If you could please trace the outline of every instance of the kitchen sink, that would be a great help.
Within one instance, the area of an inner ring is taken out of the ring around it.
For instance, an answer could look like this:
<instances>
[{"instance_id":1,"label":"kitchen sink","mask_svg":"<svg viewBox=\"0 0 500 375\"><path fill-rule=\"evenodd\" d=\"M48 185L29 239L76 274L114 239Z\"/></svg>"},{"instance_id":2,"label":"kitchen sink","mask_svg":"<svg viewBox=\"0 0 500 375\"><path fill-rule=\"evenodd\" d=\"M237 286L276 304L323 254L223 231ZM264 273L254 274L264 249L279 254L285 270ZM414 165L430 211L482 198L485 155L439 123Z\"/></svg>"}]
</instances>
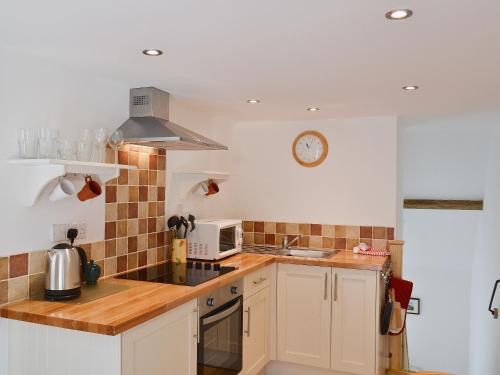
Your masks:
<instances>
[{"instance_id":1,"label":"kitchen sink","mask_svg":"<svg viewBox=\"0 0 500 375\"><path fill-rule=\"evenodd\" d=\"M288 249L282 249L277 252L276 255L285 256L297 257L312 258L328 258L334 255L338 251L326 251L306 249L296 248L290 248Z\"/></svg>"}]
</instances>

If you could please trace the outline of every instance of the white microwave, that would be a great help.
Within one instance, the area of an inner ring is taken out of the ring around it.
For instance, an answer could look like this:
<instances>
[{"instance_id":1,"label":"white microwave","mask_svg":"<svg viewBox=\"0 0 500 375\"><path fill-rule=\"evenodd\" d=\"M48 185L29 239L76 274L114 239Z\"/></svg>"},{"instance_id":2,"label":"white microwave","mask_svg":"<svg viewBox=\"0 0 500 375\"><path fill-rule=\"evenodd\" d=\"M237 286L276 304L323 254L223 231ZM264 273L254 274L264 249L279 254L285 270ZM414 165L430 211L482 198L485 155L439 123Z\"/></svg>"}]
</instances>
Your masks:
<instances>
[{"instance_id":1,"label":"white microwave","mask_svg":"<svg viewBox=\"0 0 500 375\"><path fill-rule=\"evenodd\" d=\"M243 239L242 220L222 219L205 219L195 221L195 229L187 234L188 258L208 260L218 260L231 255L242 252Z\"/></svg>"}]
</instances>

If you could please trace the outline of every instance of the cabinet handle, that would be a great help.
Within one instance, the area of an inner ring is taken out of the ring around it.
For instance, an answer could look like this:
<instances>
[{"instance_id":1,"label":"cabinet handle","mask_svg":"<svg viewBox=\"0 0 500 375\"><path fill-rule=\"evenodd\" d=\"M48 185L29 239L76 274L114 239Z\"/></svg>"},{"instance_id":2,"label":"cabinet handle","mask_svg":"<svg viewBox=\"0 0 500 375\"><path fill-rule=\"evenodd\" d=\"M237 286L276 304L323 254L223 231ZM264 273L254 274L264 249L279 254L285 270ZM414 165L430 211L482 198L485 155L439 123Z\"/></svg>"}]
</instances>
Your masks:
<instances>
[{"instance_id":1,"label":"cabinet handle","mask_svg":"<svg viewBox=\"0 0 500 375\"><path fill-rule=\"evenodd\" d=\"M265 281L267 279L262 277L257 281L254 280L253 283L255 285L257 285Z\"/></svg>"},{"instance_id":2,"label":"cabinet handle","mask_svg":"<svg viewBox=\"0 0 500 375\"><path fill-rule=\"evenodd\" d=\"M328 296L328 275L329 274L325 273L324 286L324 300L327 300Z\"/></svg>"},{"instance_id":3,"label":"cabinet handle","mask_svg":"<svg viewBox=\"0 0 500 375\"><path fill-rule=\"evenodd\" d=\"M251 310L249 306L248 308L245 312L248 314L247 317L247 330L243 332L247 334L247 337L250 337L250 332L251 324L250 319L251 321Z\"/></svg>"},{"instance_id":4,"label":"cabinet handle","mask_svg":"<svg viewBox=\"0 0 500 375\"><path fill-rule=\"evenodd\" d=\"M194 310L193 308L193 313L196 313L196 334L192 336L197 339L197 343L200 343L200 326L199 311L199 307L197 306Z\"/></svg>"},{"instance_id":5,"label":"cabinet handle","mask_svg":"<svg viewBox=\"0 0 500 375\"><path fill-rule=\"evenodd\" d=\"M335 272L334 281L334 301L337 301L337 275Z\"/></svg>"}]
</instances>

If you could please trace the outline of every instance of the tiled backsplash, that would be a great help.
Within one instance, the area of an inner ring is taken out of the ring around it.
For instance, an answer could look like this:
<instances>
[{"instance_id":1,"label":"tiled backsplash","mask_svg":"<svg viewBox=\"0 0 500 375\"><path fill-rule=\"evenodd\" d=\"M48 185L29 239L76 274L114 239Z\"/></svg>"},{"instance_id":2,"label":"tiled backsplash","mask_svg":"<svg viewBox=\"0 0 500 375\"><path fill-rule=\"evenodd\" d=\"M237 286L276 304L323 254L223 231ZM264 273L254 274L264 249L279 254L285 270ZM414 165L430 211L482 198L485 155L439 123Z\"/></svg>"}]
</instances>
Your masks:
<instances>
[{"instance_id":1,"label":"tiled backsplash","mask_svg":"<svg viewBox=\"0 0 500 375\"><path fill-rule=\"evenodd\" d=\"M119 177L108 182L105 187L105 228L104 241L78 245L84 249L89 259L94 259L101 268L103 276L109 276L114 274L163 261L170 257L169 233L165 231L165 194L166 151L153 148L126 145L118 153L118 163L137 166L137 170L132 171L122 170ZM22 299L42 292L44 287L45 261L46 250L42 250L4 257L0 257L0 305ZM110 154L110 162L114 159Z\"/></svg>"},{"instance_id":2,"label":"tiled backsplash","mask_svg":"<svg viewBox=\"0 0 500 375\"><path fill-rule=\"evenodd\" d=\"M244 233L243 238L244 244L251 245L271 245L281 246L284 236L288 236L290 241L294 239L297 235L302 235L299 239L298 245L305 248L328 249L351 250L361 242L377 248L386 248L388 240L394 240L394 228L389 227L355 226L320 224L296 223L254 221L244 221L243 225Z\"/></svg>"}]
</instances>

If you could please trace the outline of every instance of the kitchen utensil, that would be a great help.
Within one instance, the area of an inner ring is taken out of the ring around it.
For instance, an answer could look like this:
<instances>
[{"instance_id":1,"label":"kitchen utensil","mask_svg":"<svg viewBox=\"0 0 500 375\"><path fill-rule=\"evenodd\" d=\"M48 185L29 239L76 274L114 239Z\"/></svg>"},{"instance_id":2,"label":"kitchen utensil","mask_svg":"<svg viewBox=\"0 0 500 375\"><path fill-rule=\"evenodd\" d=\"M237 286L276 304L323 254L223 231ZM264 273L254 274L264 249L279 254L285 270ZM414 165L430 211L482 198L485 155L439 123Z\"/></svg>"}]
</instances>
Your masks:
<instances>
[{"instance_id":1,"label":"kitchen utensil","mask_svg":"<svg viewBox=\"0 0 500 375\"><path fill-rule=\"evenodd\" d=\"M391 299L390 294L383 308L380 319L380 334L385 335L389 332L389 328L392 314L393 310L393 303Z\"/></svg>"},{"instance_id":2,"label":"kitchen utensil","mask_svg":"<svg viewBox=\"0 0 500 375\"><path fill-rule=\"evenodd\" d=\"M194 215L190 214L189 214L188 218L188 222L189 220L191 224L191 228L190 232L194 231L195 227L195 219Z\"/></svg>"},{"instance_id":3,"label":"kitchen utensil","mask_svg":"<svg viewBox=\"0 0 500 375\"><path fill-rule=\"evenodd\" d=\"M74 184L72 182L65 178L60 178L57 184L50 194L49 196L49 200L52 201L57 201L74 195L76 192Z\"/></svg>"},{"instance_id":4,"label":"kitchen utensil","mask_svg":"<svg viewBox=\"0 0 500 375\"><path fill-rule=\"evenodd\" d=\"M101 270L100 266L95 263L93 259L90 259L90 261L86 268L85 274L86 284L89 285L93 285L97 284L97 280L98 280L101 274Z\"/></svg>"},{"instance_id":5,"label":"kitchen utensil","mask_svg":"<svg viewBox=\"0 0 500 375\"><path fill-rule=\"evenodd\" d=\"M102 193L102 189L100 185L100 184L93 180L90 176L86 176L85 179L85 184L81 191L77 195L79 200L83 202L84 201L94 198L98 196Z\"/></svg>"},{"instance_id":6,"label":"kitchen utensil","mask_svg":"<svg viewBox=\"0 0 500 375\"><path fill-rule=\"evenodd\" d=\"M181 216L180 219L180 223L181 221L182 227L183 225L185 229L184 232L184 236L182 238L186 239L188 228L189 228L189 224L185 217Z\"/></svg>"},{"instance_id":7,"label":"kitchen utensil","mask_svg":"<svg viewBox=\"0 0 500 375\"><path fill-rule=\"evenodd\" d=\"M39 133L38 129L28 129L18 129L18 138L19 156L22 158L38 158L38 153Z\"/></svg>"},{"instance_id":8,"label":"kitchen utensil","mask_svg":"<svg viewBox=\"0 0 500 375\"><path fill-rule=\"evenodd\" d=\"M174 237L175 238L177 238L177 226L179 222L179 217L175 215L172 215L167 221L167 225L170 230L175 230ZM180 226L179 227L180 229Z\"/></svg>"},{"instance_id":9,"label":"kitchen utensil","mask_svg":"<svg viewBox=\"0 0 500 375\"><path fill-rule=\"evenodd\" d=\"M47 262L45 278L45 298L51 301L56 301L69 299L78 297L81 292L82 275L85 275L87 259L85 252L82 248L73 246L74 240L79 232L75 229L69 229L67 236L70 240L70 244L66 243L62 243L55 245L52 249L47 252Z\"/></svg>"}]
</instances>

